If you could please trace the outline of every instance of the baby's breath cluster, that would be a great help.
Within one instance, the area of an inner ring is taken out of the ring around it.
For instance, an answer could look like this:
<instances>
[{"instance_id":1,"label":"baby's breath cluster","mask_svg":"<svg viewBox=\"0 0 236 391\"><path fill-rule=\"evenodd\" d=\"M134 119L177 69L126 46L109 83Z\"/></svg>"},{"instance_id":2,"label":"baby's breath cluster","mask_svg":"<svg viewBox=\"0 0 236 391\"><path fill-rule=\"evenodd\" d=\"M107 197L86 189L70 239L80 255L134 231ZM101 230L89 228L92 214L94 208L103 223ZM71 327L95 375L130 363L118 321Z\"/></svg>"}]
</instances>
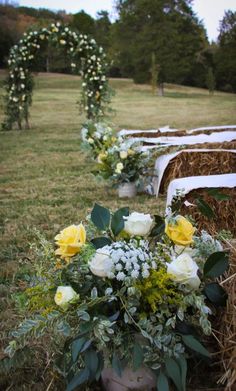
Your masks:
<instances>
[{"instance_id":1,"label":"baby's breath cluster","mask_svg":"<svg viewBox=\"0 0 236 391\"><path fill-rule=\"evenodd\" d=\"M131 279L145 278L149 277L151 268L156 269L156 263L153 259L153 256L149 248L148 242L142 240L138 242L140 243L134 241L129 243L117 242L109 246L102 247L105 251L106 249L110 255L106 264L107 277L111 279L115 279L119 281L125 281L130 282Z\"/></svg>"},{"instance_id":2,"label":"baby's breath cluster","mask_svg":"<svg viewBox=\"0 0 236 391\"><path fill-rule=\"evenodd\" d=\"M16 121L18 128L22 128L22 122L25 121L28 127L29 108L32 102L33 81L31 74L32 66L39 50L45 47L45 44L50 43L64 50L65 54L69 56L73 72L82 76L82 94L81 105L86 112L87 118L98 118L104 116L105 104L109 102L109 96L108 81L106 75L107 67L106 56L102 48L97 45L95 40L90 38L86 35L81 34L71 31L69 27L62 25L59 23L52 23L48 28L44 28L24 34L18 44L13 46L11 50L8 62L9 70L9 76L6 83L7 96L6 97L6 118L3 124L3 129L11 129Z\"/></svg>"}]
</instances>

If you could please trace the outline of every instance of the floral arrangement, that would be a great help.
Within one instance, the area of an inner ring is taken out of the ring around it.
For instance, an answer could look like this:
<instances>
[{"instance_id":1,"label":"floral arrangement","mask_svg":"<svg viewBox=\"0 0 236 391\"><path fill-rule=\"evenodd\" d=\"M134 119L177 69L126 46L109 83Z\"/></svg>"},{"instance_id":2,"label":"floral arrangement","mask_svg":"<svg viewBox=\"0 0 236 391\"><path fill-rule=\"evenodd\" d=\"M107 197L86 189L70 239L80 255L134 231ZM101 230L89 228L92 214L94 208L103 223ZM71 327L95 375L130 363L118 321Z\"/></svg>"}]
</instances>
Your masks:
<instances>
[{"instance_id":1,"label":"floral arrangement","mask_svg":"<svg viewBox=\"0 0 236 391\"><path fill-rule=\"evenodd\" d=\"M95 173L105 179L109 179L113 184L117 186L124 183L133 182L137 185L141 185L142 180L145 174L148 173L150 163L151 155L150 151L144 152L140 149L140 144L132 140L126 140L121 137L117 137L113 145L107 149L100 152L97 157L97 165Z\"/></svg>"},{"instance_id":2,"label":"floral arrangement","mask_svg":"<svg viewBox=\"0 0 236 391\"><path fill-rule=\"evenodd\" d=\"M225 305L226 295L222 287L215 281L228 267L227 253L223 251L221 244L205 232L199 234L188 219L177 214L169 216L166 220L159 216L152 217L148 214L129 212L129 208L122 208L113 213L96 203L85 224L72 225L64 229L55 237L56 249L41 237L42 248L37 249L37 258L35 262L35 273L30 285L24 293L26 313L31 315L12 334L14 338L5 351L12 357L19 349L23 349L30 337L41 337L48 331L51 336L51 346L57 357L55 365L58 370L66 379L67 391L71 391L82 384L99 379L104 368L111 367L120 377L125 367L130 366L134 371L143 366L150 369L156 377L157 391L168 390L171 383L178 391L186 390L187 361L193 353L210 358L210 354L201 342L202 336L211 334L210 314L215 311L215 306Z\"/></svg>"},{"instance_id":3,"label":"floral arrangement","mask_svg":"<svg viewBox=\"0 0 236 391\"><path fill-rule=\"evenodd\" d=\"M91 153L93 158L97 159L98 155L103 154L112 146L116 143L117 138L113 129L109 125L104 122L96 122L89 120L83 125L83 127L81 130L81 135L84 149L88 149Z\"/></svg>"},{"instance_id":4,"label":"floral arrangement","mask_svg":"<svg viewBox=\"0 0 236 391\"><path fill-rule=\"evenodd\" d=\"M48 28L43 28L37 31L26 32L18 44L13 46L11 50L8 62L9 70L9 76L6 82L6 89L7 93L6 100L6 118L3 124L3 129L10 130L16 121L20 129L23 119L28 123L29 109L32 102L32 95L33 85L31 72L31 68L38 51L49 41L60 48L62 48L71 60L71 67L74 73L81 73L82 81L82 93L81 106L86 112L88 118L98 118L103 116L105 107L110 100L110 96L111 90L109 89L108 82L106 75L107 69L106 57L103 49L96 44L95 40L90 38L86 35L81 34L71 31L69 27L64 26L57 22L56 24L52 23Z\"/></svg>"},{"instance_id":5,"label":"floral arrangement","mask_svg":"<svg viewBox=\"0 0 236 391\"><path fill-rule=\"evenodd\" d=\"M142 152L140 147L140 143L132 139L127 139L124 137L116 135L114 130L110 126L103 122L94 123L93 121L87 121L81 130L82 146L91 153L93 158L97 163L96 168L93 172L96 176L100 176L111 181L116 186L133 181L136 185L140 185L143 177L149 170L149 165L151 157L150 151Z\"/></svg>"}]
</instances>

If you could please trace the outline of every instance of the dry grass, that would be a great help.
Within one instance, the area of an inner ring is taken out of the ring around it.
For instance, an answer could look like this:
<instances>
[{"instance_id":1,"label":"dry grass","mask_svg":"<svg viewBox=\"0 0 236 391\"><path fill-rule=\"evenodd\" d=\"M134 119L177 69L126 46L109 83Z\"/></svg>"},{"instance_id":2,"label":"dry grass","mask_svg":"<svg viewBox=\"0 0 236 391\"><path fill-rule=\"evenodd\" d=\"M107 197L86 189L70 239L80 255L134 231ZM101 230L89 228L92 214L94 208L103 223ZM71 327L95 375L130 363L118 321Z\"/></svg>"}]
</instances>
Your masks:
<instances>
[{"instance_id":1,"label":"dry grass","mask_svg":"<svg viewBox=\"0 0 236 391\"><path fill-rule=\"evenodd\" d=\"M161 182L160 191L162 193L166 192L169 185L172 180L179 178L194 176L209 175L225 174L230 173L236 173L236 153L224 151L220 152L216 151L210 152L203 152L200 151L196 152L183 152L178 155L170 161L164 172L163 178Z\"/></svg>"}]
</instances>

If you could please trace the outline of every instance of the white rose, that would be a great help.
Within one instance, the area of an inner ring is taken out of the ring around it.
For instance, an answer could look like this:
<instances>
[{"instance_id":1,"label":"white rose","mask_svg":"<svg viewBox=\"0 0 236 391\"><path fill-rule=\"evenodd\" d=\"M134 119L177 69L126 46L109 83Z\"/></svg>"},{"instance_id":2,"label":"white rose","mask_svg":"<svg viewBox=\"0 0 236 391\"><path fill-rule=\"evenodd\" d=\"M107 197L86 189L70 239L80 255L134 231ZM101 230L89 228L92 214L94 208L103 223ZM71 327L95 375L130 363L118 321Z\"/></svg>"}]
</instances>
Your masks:
<instances>
[{"instance_id":1,"label":"white rose","mask_svg":"<svg viewBox=\"0 0 236 391\"><path fill-rule=\"evenodd\" d=\"M151 214L146 214L134 212L127 217L124 217L125 220L124 229L129 235L134 236L146 236L150 231L153 224L153 220L150 215Z\"/></svg>"},{"instance_id":2,"label":"white rose","mask_svg":"<svg viewBox=\"0 0 236 391\"><path fill-rule=\"evenodd\" d=\"M121 163L117 163L115 171L115 173L120 174L121 174L121 173L123 169L124 168L123 163L119 162Z\"/></svg>"},{"instance_id":3,"label":"white rose","mask_svg":"<svg viewBox=\"0 0 236 391\"><path fill-rule=\"evenodd\" d=\"M59 286L57 289L54 299L57 305L62 307L65 308L67 307L69 302L77 296L78 297L77 293L75 292L71 286Z\"/></svg>"},{"instance_id":4,"label":"white rose","mask_svg":"<svg viewBox=\"0 0 236 391\"><path fill-rule=\"evenodd\" d=\"M127 151L120 151L120 158L122 159L126 159L128 155Z\"/></svg>"},{"instance_id":5,"label":"white rose","mask_svg":"<svg viewBox=\"0 0 236 391\"><path fill-rule=\"evenodd\" d=\"M195 249L192 248L188 246L176 245L175 245L173 250L176 255L187 254L191 256L191 257L195 257L194 256L196 252Z\"/></svg>"},{"instance_id":6,"label":"white rose","mask_svg":"<svg viewBox=\"0 0 236 391\"><path fill-rule=\"evenodd\" d=\"M190 255L186 253L184 253L180 255L169 264L167 268L167 273L171 274L173 280L179 283L184 284L190 288L191 289L198 289L201 281L200 280L197 274L198 268L196 262L192 259Z\"/></svg>"},{"instance_id":7,"label":"white rose","mask_svg":"<svg viewBox=\"0 0 236 391\"><path fill-rule=\"evenodd\" d=\"M110 257L110 253L108 249L104 248L100 248L99 250L98 248L94 256L89 263L89 266L92 273L97 276L102 277L107 277L107 273L111 270L112 265L112 261Z\"/></svg>"}]
</instances>

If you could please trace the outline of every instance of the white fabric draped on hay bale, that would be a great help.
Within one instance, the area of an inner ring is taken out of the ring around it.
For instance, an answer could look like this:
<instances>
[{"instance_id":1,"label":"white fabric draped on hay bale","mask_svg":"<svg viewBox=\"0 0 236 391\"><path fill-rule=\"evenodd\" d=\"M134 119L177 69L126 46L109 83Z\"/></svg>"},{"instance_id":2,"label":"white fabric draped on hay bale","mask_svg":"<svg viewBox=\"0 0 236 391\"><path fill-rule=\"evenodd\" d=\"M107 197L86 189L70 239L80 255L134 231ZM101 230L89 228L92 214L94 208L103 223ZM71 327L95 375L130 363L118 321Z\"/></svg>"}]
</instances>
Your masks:
<instances>
[{"instance_id":1,"label":"white fabric draped on hay bale","mask_svg":"<svg viewBox=\"0 0 236 391\"><path fill-rule=\"evenodd\" d=\"M208 134L189 135L185 136L164 136L152 138L142 137L138 138L138 137L134 139L134 141L145 142L151 144L155 144L158 146L153 146L153 148L157 147L157 148L165 146L173 146L190 145L210 143L219 143L228 142L236 140L236 131L226 131L224 132L214 132L208 135ZM143 148L142 150L149 149L147 148Z\"/></svg>"},{"instance_id":2,"label":"white fabric draped on hay bale","mask_svg":"<svg viewBox=\"0 0 236 391\"><path fill-rule=\"evenodd\" d=\"M166 214L170 214L171 210L170 208L174 197L178 194L179 190L184 195L188 194L190 191L195 190L202 188L232 188L236 187L236 174L220 174L222 175L198 176L194 176L176 179L170 182L167 193Z\"/></svg>"}]
</instances>

